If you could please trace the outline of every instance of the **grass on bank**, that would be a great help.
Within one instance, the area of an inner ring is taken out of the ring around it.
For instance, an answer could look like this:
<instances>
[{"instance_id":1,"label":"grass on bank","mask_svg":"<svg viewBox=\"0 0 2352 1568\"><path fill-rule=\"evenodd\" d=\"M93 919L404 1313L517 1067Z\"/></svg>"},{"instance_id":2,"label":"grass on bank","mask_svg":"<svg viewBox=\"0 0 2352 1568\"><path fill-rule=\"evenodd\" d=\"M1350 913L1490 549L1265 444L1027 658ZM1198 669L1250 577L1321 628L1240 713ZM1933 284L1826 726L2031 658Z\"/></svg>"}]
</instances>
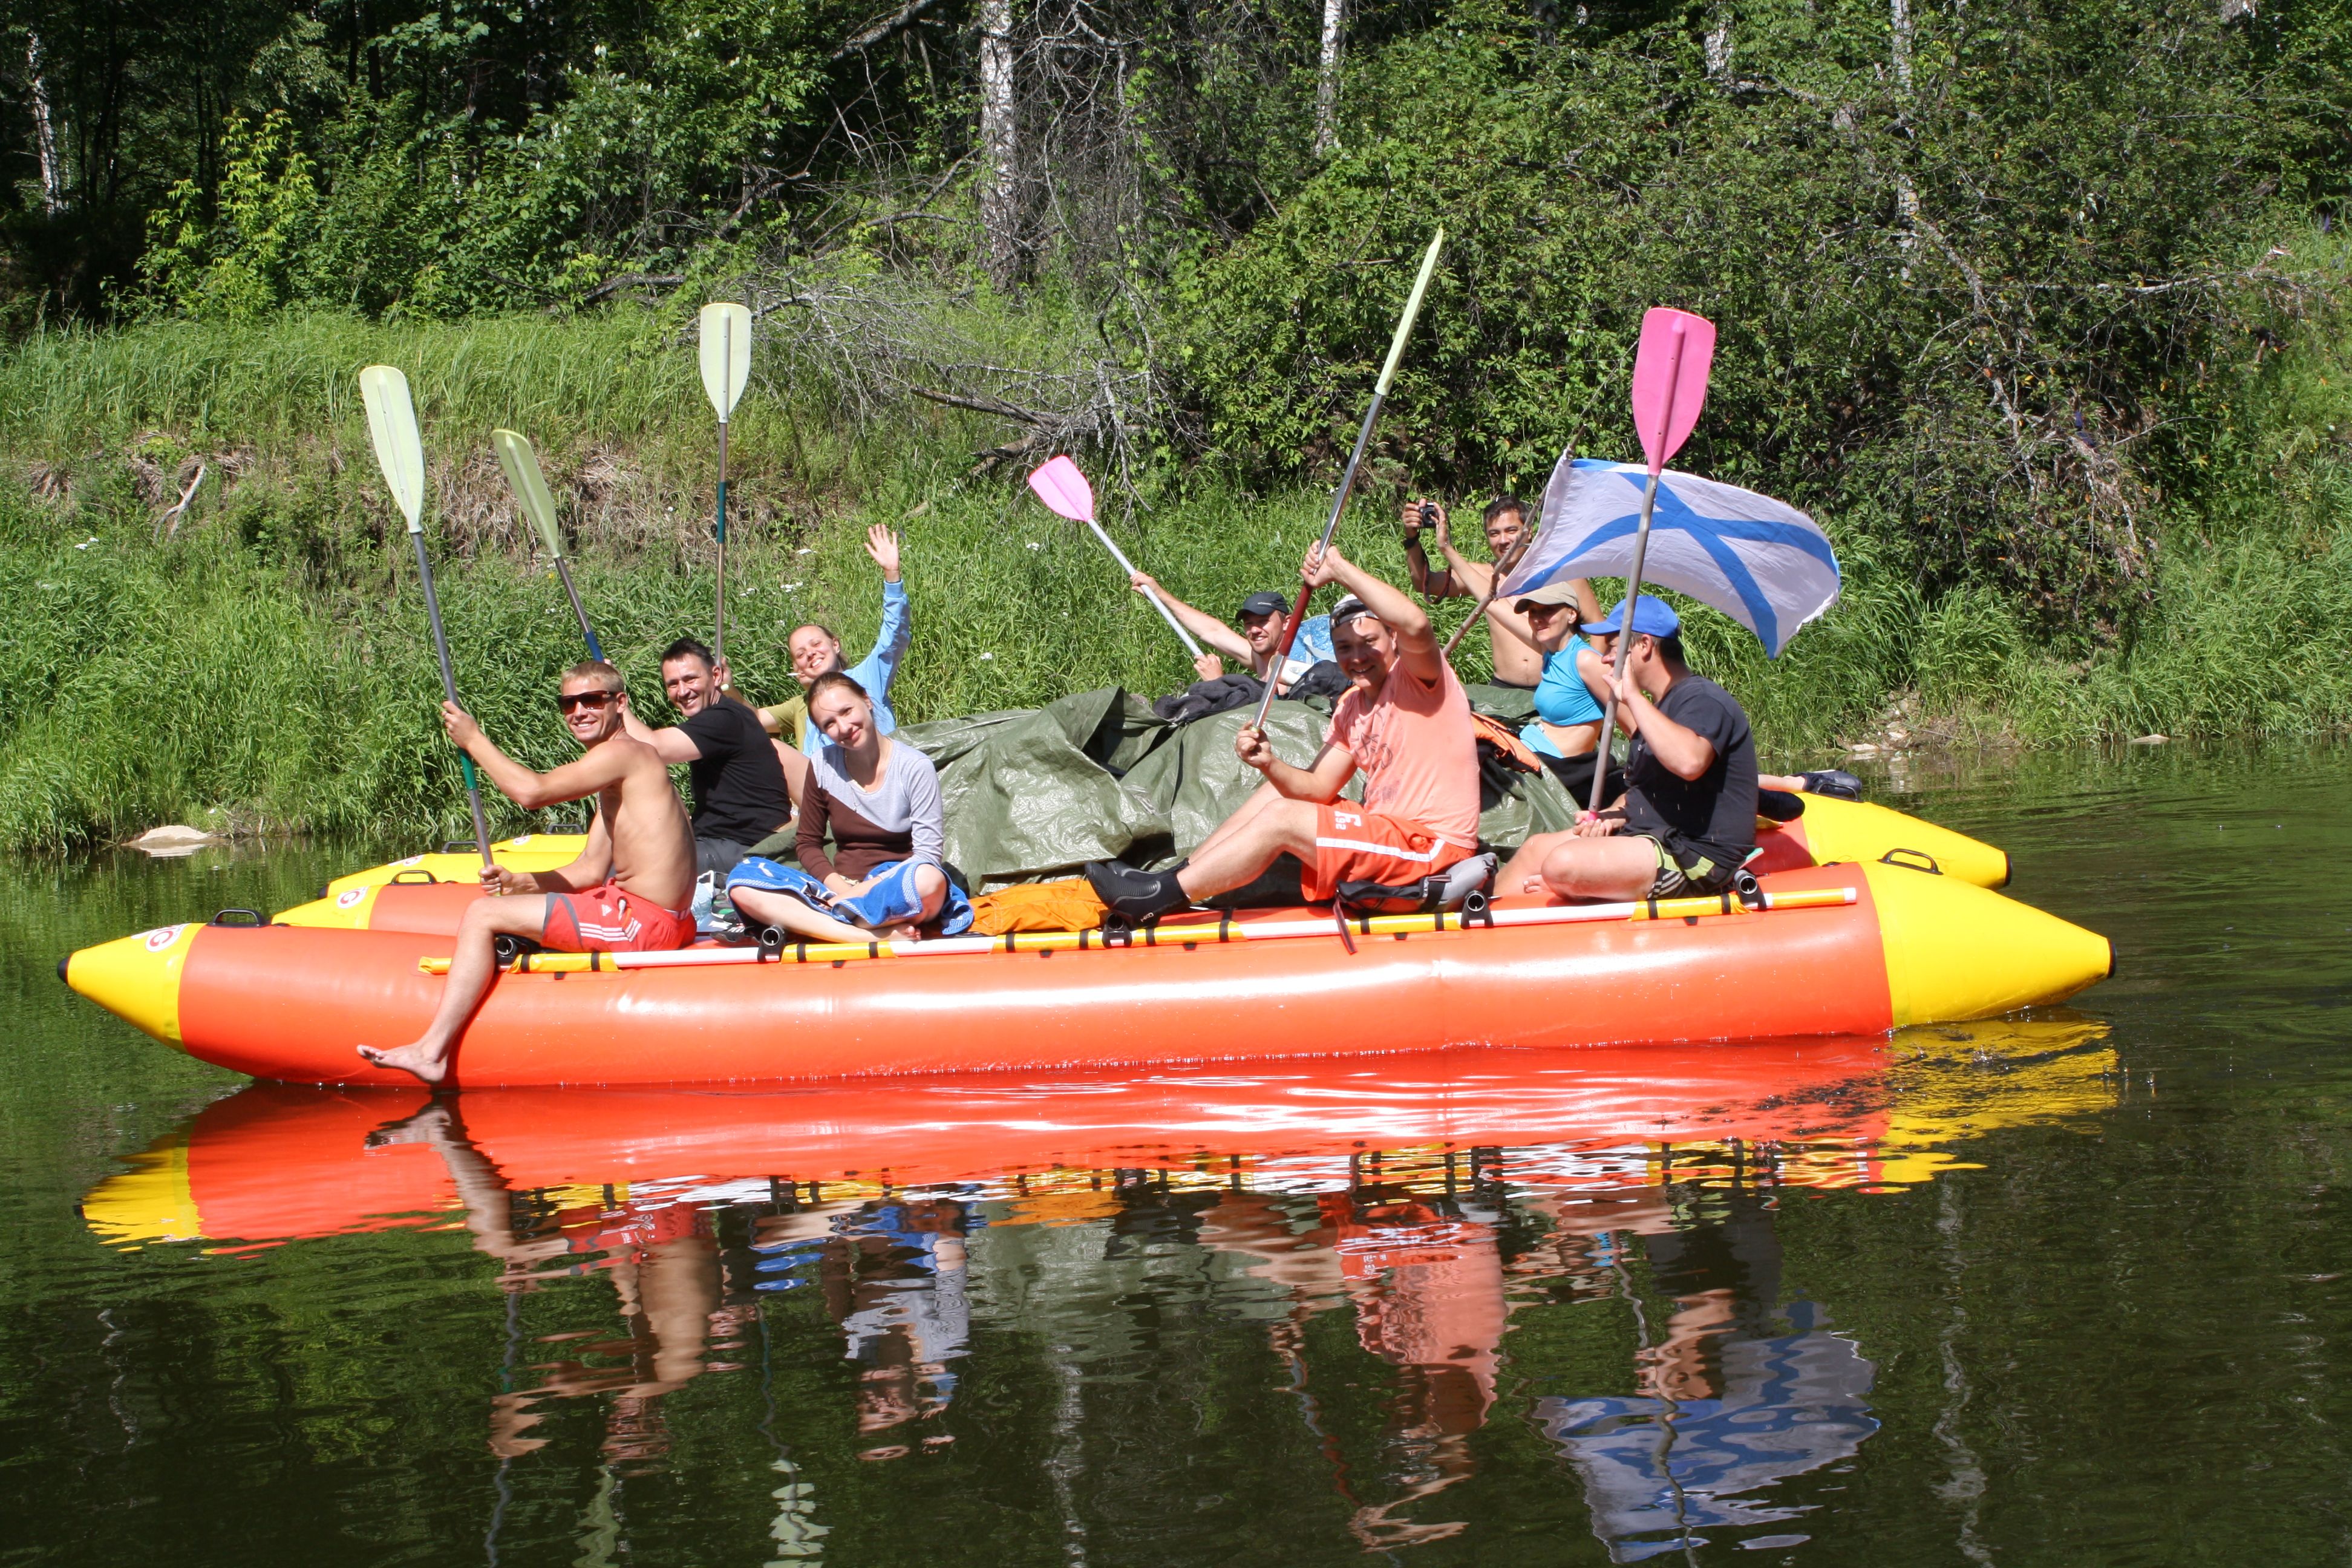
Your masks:
<instances>
[{"instance_id":1,"label":"grass on bank","mask_svg":"<svg viewBox=\"0 0 2352 1568\"><path fill-rule=\"evenodd\" d=\"M0 362L0 846L59 849L179 819L342 832L461 835L465 818L453 753L436 736L437 679L406 547L375 473L349 377L374 358L408 367L425 426L441 589L463 692L500 742L543 766L567 754L549 699L552 675L581 651L560 587L530 557L486 447L493 425L517 423L538 437L578 535L580 586L641 702L662 713L653 659L671 637L709 627L709 416L688 354L654 318L620 314L560 323L518 321L390 328L325 315L236 330L167 323L117 334L36 337ZM2352 721L2352 467L2332 426L2352 431L2352 364L2315 332L2249 385L2201 513L2168 521L2158 598L2128 643L2083 658L2041 648L1997 595L1964 588L1932 596L1875 563L1867 520L1825 518L1848 570L1843 602L1774 662L1721 616L1694 616L1694 656L1750 705L1770 765L1815 764L1901 690L1933 731L2037 742L2145 733L2312 732ZM860 655L879 617L875 574L859 544L869 520L902 529L917 621L898 706L908 721L1024 705L1106 683L1157 695L1191 679L1182 651L1084 532L1045 513L1011 474L966 482L963 453L1002 433L927 411L888 428L859 428L772 393L748 398L737 432L739 524L730 555L730 652L754 696L789 690L782 637L803 619L827 620ZM1224 614L1249 590L1287 583L1328 500L1309 488L1264 497L1200 472L1151 489L1121 542L1179 594ZM1358 560L1402 581L1391 496L1360 494L1342 539ZM236 453L232 484L203 492L176 537L158 539L155 518L192 464ZM1464 643L1465 677L1486 672L1485 634Z\"/></svg>"}]
</instances>

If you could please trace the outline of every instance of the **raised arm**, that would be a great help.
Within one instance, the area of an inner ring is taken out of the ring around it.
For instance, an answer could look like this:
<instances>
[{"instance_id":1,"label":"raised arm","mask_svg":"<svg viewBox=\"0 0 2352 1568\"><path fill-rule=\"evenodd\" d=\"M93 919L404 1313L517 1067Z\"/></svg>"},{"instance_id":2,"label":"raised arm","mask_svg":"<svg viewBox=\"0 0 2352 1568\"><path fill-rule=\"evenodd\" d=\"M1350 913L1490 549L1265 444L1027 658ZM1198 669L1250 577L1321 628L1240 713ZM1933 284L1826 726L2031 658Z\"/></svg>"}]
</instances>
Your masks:
<instances>
[{"instance_id":1,"label":"raised arm","mask_svg":"<svg viewBox=\"0 0 2352 1568\"><path fill-rule=\"evenodd\" d=\"M1404 552L1413 590L1435 600L1454 595L1457 588L1446 568L1433 568L1422 542L1420 513L1424 503L1433 508L1442 542L1444 536L1444 510L1440 504L1415 499L1405 501L1400 520L1405 531Z\"/></svg>"},{"instance_id":2,"label":"raised arm","mask_svg":"<svg viewBox=\"0 0 2352 1568\"><path fill-rule=\"evenodd\" d=\"M1401 658L1416 679L1430 685L1441 680L1445 661L1427 615L1407 594L1348 561L1335 546L1318 555L1317 546L1310 546L1301 573L1307 582L1317 586L1336 583L1361 600L1397 637Z\"/></svg>"},{"instance_id":3,"label":"raised arm","mask_svg":"<svg viewBox=\"0 0 2352 1568\"><path fill-rule=\"evenodd\" d=\"M883 572L883 614L876 643L861 668L871 667L876 678L869 685L870 695L885 701L898 666L908 647L911 635L910 603L900 575L900 549L898 535L881 524L870 526L866 549Z\"/></svg>"},{"instance_id":4,"label":"raised arm","mask_svg":"<svg viewBox=\"0 0 2352 1568\"><path fill-rule=\"evenodd\" d=\"M1218 653L1248 665L1251 657L1247 642L1232 626L1173 595L1152 575L1139 571L1131 574L1130 584L1139 594L1153 591L1177 617L1204 645Z\"/></svg>"},{"instance_id":5,"label":"raised arm","mask_svg":"<svg viewBox=\"0 0 2352 1568\"><path fill-rule=\"evenodd\" d=\"M620 780L632 761L624 748L593 746L582 756L542 775L509 757L488 740L473 718L456 704L445 701L442 706L445 728L453 742L472 758L493 784L518 805L529 809L584 798Z\"/></svg>"}]
</instances>

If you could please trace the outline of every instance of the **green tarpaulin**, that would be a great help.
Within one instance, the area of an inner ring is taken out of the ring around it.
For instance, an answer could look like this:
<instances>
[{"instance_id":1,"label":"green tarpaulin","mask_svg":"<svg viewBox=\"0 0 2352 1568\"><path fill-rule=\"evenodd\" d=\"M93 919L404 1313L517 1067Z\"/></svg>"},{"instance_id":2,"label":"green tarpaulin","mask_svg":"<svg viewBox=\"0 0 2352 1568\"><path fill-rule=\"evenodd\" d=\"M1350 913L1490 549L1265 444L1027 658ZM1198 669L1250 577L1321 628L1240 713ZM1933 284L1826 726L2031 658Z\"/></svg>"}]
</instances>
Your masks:
<instances>
[{"instance_id":1,"label":"green tarpaulin","mask_svg":"<svg viewBox=\"0 0 2352 1568\"><path fill-rule=\"evenodd\" d=\"M948 859L973 891L1076 873L1086 861L1116 857L1141 866L1162 867L1187 854L1256 788L1260 776L1234 757L1234 736L1252 714L1245 707L1172 728L1156 717L1148 703L1114 687L1067 696L1042 709L1004 711L904 727L898 736L928 754L939 768L946 806ZM1573 820L1574 807L1551 774L1528 775L1489 762L1482 777L1482 836L1495 847L1514 847L1531 832L1562 829ZM1279 754L1303 766L1318 750L1328 716L1328 703L1276 702L1266 726ZM1507 688L1472 687L1474 705L1507 721L1522 720L1532 708L1528 693Z\"/></svg>"}]
</instances>

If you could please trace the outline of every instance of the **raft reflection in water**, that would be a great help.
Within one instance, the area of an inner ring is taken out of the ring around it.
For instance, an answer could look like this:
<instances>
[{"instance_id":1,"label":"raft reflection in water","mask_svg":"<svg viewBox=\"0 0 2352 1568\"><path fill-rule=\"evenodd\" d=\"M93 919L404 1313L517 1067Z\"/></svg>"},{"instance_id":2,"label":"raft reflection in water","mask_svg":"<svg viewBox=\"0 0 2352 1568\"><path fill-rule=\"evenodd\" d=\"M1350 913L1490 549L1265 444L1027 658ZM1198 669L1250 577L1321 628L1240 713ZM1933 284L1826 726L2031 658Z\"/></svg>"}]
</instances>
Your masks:
<instances>
[{"instance_id":1,"label":"raft reflection in water","mask_svg":"<svg viewBox=\"0 0 2352 1568\"><path fill-rule=\"evenodd\" d=\"M1889 1043L1817 1041L1664 1051L1484 1052L1138 1079L1005 1076L743 1094L330 1095L260 1085L215 1104L85 1204L92 1227L121 1246L194 1239L256 1243L357 1231L463 1227L507 1294L511 1386L490 1397L486 1435L506 1480L555 1462L543 1423L565 1400L605 1403L599 1492L668 1463L668 1420L712 1420L709 1400L665 1413L666 1398L705 1374L768 1372L771 1329L830 1324L831 1351L854 1367L847 1406L782 1411L782 1424L856 1434L846 1453L875 1462L954 1452L971 1374L1038 1375L1034 1363L989 1366L1020 1330L1050 1341L1056 1405L1082 1436L1084 1408L1131 1380L1137 1311L1162 1323L1197 1308L1207 1333L1259 1341L1273 1413L1307 1445L1268 1435L1255 1460L1337 1504L1332 1543L1384 1550L1463 1534L1479 1515L1459 1490L1511 1428L1538 1437L1612 1558L1628 1562L1708 1539L1777 1545L1817 1497L1796 1479L1851 1460L1874 1432L1870 1350L1834 1331L1828 1310L1784 1280L1775 1210L1800 1189L1880 1186L1930 1176L1969 1133L2103 1110L2113 1064L2097 1024L2063 1019L1907 1031ZM783 1558L813 1556L829 1527L813 1436L773 1458L770 1531ZM523 1352L519 1302L563 1291L568 1324ZM1383 1369L1384 1395L1369 1404L1328 1324ZM583 1289L617 1311L624 1333L579 1327ZM1048 1458L1059 1488L1087 1468L1086 1443ZM770 1451L768 1424L697 1439Z\"/></svg>"}]
</instances>

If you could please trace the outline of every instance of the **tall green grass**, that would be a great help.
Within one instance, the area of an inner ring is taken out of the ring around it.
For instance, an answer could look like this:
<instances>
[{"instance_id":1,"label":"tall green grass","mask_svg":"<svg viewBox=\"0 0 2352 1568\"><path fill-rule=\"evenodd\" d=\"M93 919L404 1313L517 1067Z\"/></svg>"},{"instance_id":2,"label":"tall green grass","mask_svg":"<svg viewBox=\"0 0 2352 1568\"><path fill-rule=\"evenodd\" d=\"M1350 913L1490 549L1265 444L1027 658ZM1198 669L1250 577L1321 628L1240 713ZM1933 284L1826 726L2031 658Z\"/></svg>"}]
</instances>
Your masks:
<instances>
[{"instance_id":1,"label":"tall green grass","mask_svg":"<svg viewBox=\"0 0 2352 1568\"><path fill-rule=\"evenodd\" d=\"M655 658L674 636L708 635L713 575L707 521L709 420L688 352L657 317L622 314L572 321L508 321L383 327L324 314L237 329L162 323L112 335L47 334L0 359L0 846L54 848L126 836L163 821L457 837L466 828L454 755L437 735L438 680L408 552L376 478L349 377L375 358L404 364L417 390L435 479L436 530L441 592L463 694L500 744L543 766L569 752L551 703L554 673L581 655L568 605L509 512L484 441L493 425L514 424L539 437L559 490L574 493L580 587L643 708L663 719ZM1893 692L1911 692L1914 731L2034 742L2145 733L2308 732L2352 721L2352 363L2315 331L2242 388L2199 508L2167 519L2160 595L2126 643L2089 654L2043 648L2000 597L1967 587L1931 595L1876 560L1874 520L1825 518L1846 559L1846 595L1777 662L1711 611L1692 616L1694 658L1749 704L1771 766L1826 762L1837 736L1861 737ZM902 531L916 632L897 699L908 721L1034 703L1113 682L1155 695L1192 679L1184 653L1085 532L1045 513L1012 475L966 481L964 454L992 433L953 416L866 428L821 412L824 389L781 387L747 400L737 435L741 509L730 554L730 653L755 698L791 691L782 640L802 620L823 619L860 656L879 619L877 577L861 545L869 521ZM1131 518L1105 496L1123 544L1178 594L1224 615L1250 590L1287 584L1328 500L1309 489L1261 497L1198 472L1150 480ZM125 458L144 450L257 455L226 492L206 492L175 538L156 539L153 499ZM1357 560L1402 581L1391 496L1361 494L1341 538ZM573 482L592 453L632 477L593 507ZM65 498L37 500L23 480L35 465L71 481ZM1486 674L1486 637L1474 632L1460 658L1465 678Z\"/></svg>"}]
</instances>

